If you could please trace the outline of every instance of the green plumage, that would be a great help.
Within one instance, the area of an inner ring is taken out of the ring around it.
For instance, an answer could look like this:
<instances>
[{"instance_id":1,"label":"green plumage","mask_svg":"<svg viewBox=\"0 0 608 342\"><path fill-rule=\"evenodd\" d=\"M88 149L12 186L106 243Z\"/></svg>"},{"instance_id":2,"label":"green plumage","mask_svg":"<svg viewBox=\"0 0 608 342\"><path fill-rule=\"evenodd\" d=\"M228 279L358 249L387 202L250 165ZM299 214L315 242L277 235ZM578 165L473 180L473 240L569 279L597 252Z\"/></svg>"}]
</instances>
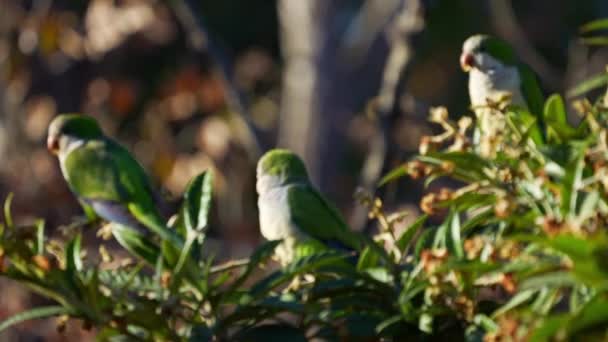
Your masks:
<instances>
[{"instance_id":1,"label":"green plumage","mask_svg":"<svg viewBox=\"0 0 608 342\"><path fill-rule=\"evenodd\" d=\"M308 185L297 184L288 186L288 199L289 207L292 208L291 214L291 218L295 225L308 235L326 243L331 242L338 243L350 249L358 250L360 247L355 235L351 232L338 210L332 205L315 189Z\"/></svg>"},{"instance_id":2,"label":"green plumage","mask_svg":"<svg viewBox=\"0 0 608 342\"><path fill-rule=\"evenodd\" d=\"M267 152L258 163L257 174L258 206L260 213L260 226L262 235L269 240L283 239L283 244L277 248L276 253L281 263L286 264L297 258L321 249L334 248L342 250L359 251L363 240L354 232L350 230L339 211L316 190L310 183L305 166L301 159L291 151L277 149Z\"/></svg>"},{"instance_id":3,"label":"green plumage","mask_svg":"<svg viewBox=\"0 0 608 342\"><path fill-rule=\"evenodd\" d=\"M59 115L51 124L49 128L49 141L57 141L60 160L63 174L71 190L78 196L81 201L90 206L96 201L104 201L115 204L126 209L135 220L178 248L182 247L184 241L172 231L167 228L155 205L154 194L144 170L126 149L105 136L93 118L75 114Z\"/></svg>"}]
</instances>

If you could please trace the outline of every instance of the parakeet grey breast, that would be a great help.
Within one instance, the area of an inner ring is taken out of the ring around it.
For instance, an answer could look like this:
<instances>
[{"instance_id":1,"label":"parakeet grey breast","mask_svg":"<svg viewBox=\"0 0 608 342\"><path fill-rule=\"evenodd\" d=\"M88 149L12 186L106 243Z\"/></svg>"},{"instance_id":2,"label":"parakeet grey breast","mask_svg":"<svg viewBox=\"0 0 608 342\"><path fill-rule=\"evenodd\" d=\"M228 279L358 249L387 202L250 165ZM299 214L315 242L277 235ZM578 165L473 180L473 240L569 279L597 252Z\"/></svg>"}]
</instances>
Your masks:
<instances>
[{"instance_id":1,"label":"parakeet grey breast","mask_svg":"<svg viewBox=\"0 0 608 342\"><path fill-rule=\"evenodd\" d=\"M258 203L260 222L260 227L262 235L269 240L282 239L291 236L297 236L301 234L300 230L292 223L291 216L288 200L288 187L284 186L279 186L263 192L259 193Z\"/></svg>"},{"instance_id":2,"label":"parakeet grey breast","mask_svg":"<svg viewBox=\"0 0 608 342\"><path fill-rule=\"evenodd\" d=\"M496 102L502 99L508 92L511 97L511 103L518 105L525 106L526 104L521 91L521 81L517 67L504 65L497 61L489 55L485 54L478 58L479 67L473 68L470 72L469 77L469 92L471 99L471 104L474 106L486 105L488 99Z\"/></svg>"}]
</instances>

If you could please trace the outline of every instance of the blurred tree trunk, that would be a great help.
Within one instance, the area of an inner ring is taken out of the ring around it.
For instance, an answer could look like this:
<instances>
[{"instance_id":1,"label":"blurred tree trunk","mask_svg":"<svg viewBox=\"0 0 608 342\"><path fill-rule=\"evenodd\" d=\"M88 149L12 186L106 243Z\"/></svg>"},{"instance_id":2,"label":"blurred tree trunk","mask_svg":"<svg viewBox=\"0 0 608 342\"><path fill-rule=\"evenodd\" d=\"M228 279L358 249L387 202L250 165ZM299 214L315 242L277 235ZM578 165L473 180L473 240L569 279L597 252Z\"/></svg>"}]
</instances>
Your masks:
<instances>
[{"instance_id":1,"label":"blurred tree trunk","mask_svg":"<svg viewBox=\"0 0 608 342\"><path fill-rule=\"evenodd\" d=\"M319 136L318 131L319 127L318 102L315 92L318 83L317 62L320 48L319 44L320 24L325 18L316 16L316 10L323 1L300 1L282 0L277 3L281 30L281 43L282 51L285 62L285 70L283 74L283 91L279 129L278 145L291 149L302 157L308 165L310 174L314 181L319 181L318 148L317 142Z\"/></svg>"},{"instance_id":2,"label":"blurred tree trunk","mask_svg":"<svg viewBox=\"0 0 608 342\"><path fill-rule=\"evenodd\" d=\"M337 172L343 160L347 126L352 117L364 108L368 100L377 93L388 51L383 35L383 27L392 15L391 10L401 1L393 0L382 2L382 6L368 6L376 2L369 1L359 8L351 2L336 0L310 0L304 1L281 0L277 3L281 29L281 45L285 66L278 145L292 149L303 157L308 166L313 182L331 194L337 192Z\"/></svg>"}]
</instances>

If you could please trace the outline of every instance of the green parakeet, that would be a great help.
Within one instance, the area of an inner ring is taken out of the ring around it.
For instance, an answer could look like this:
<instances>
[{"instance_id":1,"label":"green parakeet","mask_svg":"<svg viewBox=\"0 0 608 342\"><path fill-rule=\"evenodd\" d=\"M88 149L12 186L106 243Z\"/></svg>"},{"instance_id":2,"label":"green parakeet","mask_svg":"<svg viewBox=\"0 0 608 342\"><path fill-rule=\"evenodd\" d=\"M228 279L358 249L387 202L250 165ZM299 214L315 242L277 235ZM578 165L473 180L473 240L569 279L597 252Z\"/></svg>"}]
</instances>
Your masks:
<instances>
[{"instance_id":1,"label":"green parakeet","mask_svg":"<svg viewBox=\"0 0 608 342\"><path fill-rule=\"evenodd\" d=\"M339 248L349 250L360 250L360 240L348 227L338 210L325 199L311 184L304 164L298 156L288 150L277 149L267 152L259 161L257 167L257 184L259 216L261 233L268 240L284 240L275 251L280 263L285 265L301 255L300 245L318 244L323 248Z\"/></svg>"},{"instance_id":2,"label":"green parakeet","mask_svg":"<svg viewBox=\"0 0 608 342\"><path fill-rule=\"evenodd\" d=\"M182 239L166 226L155 205L155 194L143 169L125 148L104 135L96 121L91 117L75 114L62 114L55 118L49 126L47 144L48 149L58 156L63 176L71 189L86 209L91 208L100 218L135 229L143 226L171 244L175 249L180 250L183 244Z\"/></svg>"},{"instance_id":3,"label":"green parakeet","mask_svg":"<svg viewBox=\"0 0 608 342\"><path fill-rule=\"evenodd\" d=\"M471 103L478 119L478 132L476 132L476 142L482 145L481 149L483 154L490 155L494 154L496 145L500 143L492 140L498 132L504 128L505 122L504 117L492 110L484 107L510 98L510 103L527 109L537 121L535 127L541 124L542 118L544 98L535 74L528 66L520 62L512 48L505 42L497 38L486 35L473 35L464 42L460 59L460 63L463 70L469 73L469 94ZM530 135L537 142L542 140L542 133L536 128Z\"/></svg>"}]
</instances>

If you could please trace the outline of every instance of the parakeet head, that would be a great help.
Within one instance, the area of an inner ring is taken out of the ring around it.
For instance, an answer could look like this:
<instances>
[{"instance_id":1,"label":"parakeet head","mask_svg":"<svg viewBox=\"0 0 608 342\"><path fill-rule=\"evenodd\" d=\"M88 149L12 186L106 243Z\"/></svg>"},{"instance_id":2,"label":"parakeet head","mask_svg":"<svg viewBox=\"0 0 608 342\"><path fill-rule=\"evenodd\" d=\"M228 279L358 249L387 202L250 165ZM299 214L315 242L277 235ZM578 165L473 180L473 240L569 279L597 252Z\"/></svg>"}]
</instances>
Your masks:
<instances>
[{"instance_id":1,"label":"parakeet head","mask_svg":"<svg viewBox=\"0 0 608 342\"><path fill-rule=\"evenodd\" d=\"M285 149L273 149L262 156L258 162L257 167L257 184L258 192L263 192L272 186L281 185L291 182L297 182L308 181L308 175L304 163L297 155L290 151Z\"/></svg>"},{"instance_id":2,"label":"parakeet head","mask_svg":"<svg viewBox=\"0 0 608 342\"><path fill-rule=\"evenodd\" d=\"M47 141L47 147L53 154L57 154L66 148L71 141L80 140L96 139L103 137L103 133L97 122L91 117L78 114L61 114L52 121L49 127Z\"/></svg>"},{"instance_id":3,"label":"parakeet head","mask_svg":"<svg viewBox=\"0 0 608 342\"><path fill-rule=\"evenodd\" d=\"M517 61L516 56L512 48L505 42L497 38L491 36L478 34L470 37L464 42L460 59L461 68L466 72L474 68L479 70L485 72L514 65Z\"/></svg>"}]
</instances>

